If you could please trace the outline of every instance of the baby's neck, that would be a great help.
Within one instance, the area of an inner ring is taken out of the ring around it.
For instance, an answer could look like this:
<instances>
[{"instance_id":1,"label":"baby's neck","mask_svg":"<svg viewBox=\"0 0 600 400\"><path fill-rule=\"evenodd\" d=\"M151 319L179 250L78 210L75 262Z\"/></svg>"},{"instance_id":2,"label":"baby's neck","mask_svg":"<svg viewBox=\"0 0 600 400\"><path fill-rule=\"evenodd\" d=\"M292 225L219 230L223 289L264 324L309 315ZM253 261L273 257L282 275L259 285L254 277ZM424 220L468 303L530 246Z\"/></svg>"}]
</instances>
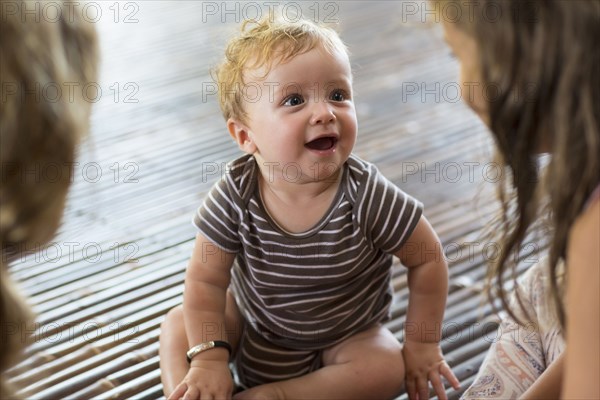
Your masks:
<instances>
[{"instance_id":1,"label":"baby's neck","mask_svg":"<svg viewBox=\"0 0 600 400\"><path fill-rule=\"evenodd\" d=\"M325 215L335 198L341 181L342 171L338 170L335 174L324 180L318 181L298 183L283 179L269 179L262 174L260 175L259 186L261 198L266 210L274 221L287 232L298 233L306 232L316 225Z\"/></svg>"}]
</instances>

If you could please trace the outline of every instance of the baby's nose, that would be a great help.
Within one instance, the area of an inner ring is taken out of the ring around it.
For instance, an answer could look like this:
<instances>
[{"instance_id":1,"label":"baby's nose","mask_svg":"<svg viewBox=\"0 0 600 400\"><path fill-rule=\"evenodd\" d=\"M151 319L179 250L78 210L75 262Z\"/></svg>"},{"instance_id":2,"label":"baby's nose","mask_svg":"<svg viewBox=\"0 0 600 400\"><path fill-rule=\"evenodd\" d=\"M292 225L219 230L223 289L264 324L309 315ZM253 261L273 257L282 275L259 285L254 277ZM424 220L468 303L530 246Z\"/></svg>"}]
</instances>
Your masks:
<instances>
[{"instance_id":1,"label":"baby's nose","mask_svg":"<svg viewBox=\"0 0 600 400\"><path fill-rule=\"evenodd\" d=\"M324 101L319 101L314 104L313 109L313 113L311 119L311 124L324 124L333 122L336 118L334 113L333 108L328 102Z\"/></svg>"}]
</instances>

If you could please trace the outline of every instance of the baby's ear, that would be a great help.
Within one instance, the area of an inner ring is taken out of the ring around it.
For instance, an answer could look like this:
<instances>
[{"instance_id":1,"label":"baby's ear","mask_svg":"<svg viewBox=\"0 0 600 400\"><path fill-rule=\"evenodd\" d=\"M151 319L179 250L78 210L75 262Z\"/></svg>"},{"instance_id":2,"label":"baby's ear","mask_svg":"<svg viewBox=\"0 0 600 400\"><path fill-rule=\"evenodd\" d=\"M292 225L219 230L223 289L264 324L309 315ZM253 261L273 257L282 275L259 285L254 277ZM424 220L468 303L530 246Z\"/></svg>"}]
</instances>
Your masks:
<instances>
[{"instance_id":1,"label":"baby's ear","mask_svg":"<svg viewBox=\"0 0 600 400\"><path fill-rule=\"evenodd\" d=\"M256 150L256 146L252 140L249 134L249 129L247 125L243 123L239 120L235 118L229 118L227 122L227 127L230 134L241 150L249 154L253 154Z\"/></svg>"}]
</instances>

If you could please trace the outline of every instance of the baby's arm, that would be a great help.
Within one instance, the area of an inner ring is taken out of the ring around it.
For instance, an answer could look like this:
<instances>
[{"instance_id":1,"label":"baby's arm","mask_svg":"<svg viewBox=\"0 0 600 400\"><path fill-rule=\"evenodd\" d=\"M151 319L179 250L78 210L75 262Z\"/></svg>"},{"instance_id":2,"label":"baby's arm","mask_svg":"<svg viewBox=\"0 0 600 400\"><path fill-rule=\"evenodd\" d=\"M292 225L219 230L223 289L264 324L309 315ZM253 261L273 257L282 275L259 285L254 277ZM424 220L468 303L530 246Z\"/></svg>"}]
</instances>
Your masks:
<instances>
[{"instance_id":1,"label":"baby's arm","mask_svg":"<svg viewBox=\"0 0 600 400\"><path fill-rule=\"evenodd\" d=\"M409 303L405 326L405 339L403 351L407 371L406 382L407 392L412 400L418 393L420 400L427 399L429 395L428 381L431 381L433 387L438 396L442 400L447 397L441 380L441 374L456 388L460 387L458 381L444 360L439 344L448 287L448 270L441 244L435 232L425 217L421 217L415 229L407 241L396 255L408 269Z\"/></svg>"},{"instance_id":2,"label":"baby's arm","mask_svg":"<svg viewBox=\"0 0 600 400\"><path fill-rule=\"evenodd\" d=\"M230 271L235 255L222 250L202 235L198 234L196 238L194 250L186 272L183 307L185 328L190 348L204 342L215 340L227 341L227 333L225 327L226 292L230 281ZM182 397L189 399L212 398L231 398L233 388L233 384L228 365L229 354L225 348L214 348L197 354L191 361L189 373L173 392L169 398L178 399Z\"/></svg>"}]
</instances>

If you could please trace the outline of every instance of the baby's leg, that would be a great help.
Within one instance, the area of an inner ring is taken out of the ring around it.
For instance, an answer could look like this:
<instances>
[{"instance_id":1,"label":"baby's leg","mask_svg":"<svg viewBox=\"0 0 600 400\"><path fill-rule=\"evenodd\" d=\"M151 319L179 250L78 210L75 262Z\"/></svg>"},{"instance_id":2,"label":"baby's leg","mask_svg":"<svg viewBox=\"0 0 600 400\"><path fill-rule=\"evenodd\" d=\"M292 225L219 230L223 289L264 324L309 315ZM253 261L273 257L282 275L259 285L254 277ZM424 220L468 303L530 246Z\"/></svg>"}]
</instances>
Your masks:
<instances>
[{"instance_id":1,"label":"baby's leg","mask_svg":"<svg viewBox=\"0 0 600 400\"><path fill-rule=\"evenodd\" d=\"M392 399L401 391L405 372L400 344L390 331L379 325L355 335L335 346L323 352L323 367L302 377L260 386L251 389L234 396L236 400L257 398L266 399L307 399L311 398L328 399Z\"/></svg>"},{"instance_id":2,"label":"baby's leg","mask_svg":"<svg viewBox=\"0 0 600 400\"><path fill-rule=\"evenodd\" d=\"M183 319L183 310L182 306L177 306L168 312L165 320L161 325L159 352L161 375L165 397L168 397L179 383L183 380L188 371L189 367L186 357L186 353L189 349L189 347ZM234 350L236 349L243 329L243 321L234 298L228 290L227 296L226 307L225 324L229 342Z\"/></svg>"}]
</instances>

